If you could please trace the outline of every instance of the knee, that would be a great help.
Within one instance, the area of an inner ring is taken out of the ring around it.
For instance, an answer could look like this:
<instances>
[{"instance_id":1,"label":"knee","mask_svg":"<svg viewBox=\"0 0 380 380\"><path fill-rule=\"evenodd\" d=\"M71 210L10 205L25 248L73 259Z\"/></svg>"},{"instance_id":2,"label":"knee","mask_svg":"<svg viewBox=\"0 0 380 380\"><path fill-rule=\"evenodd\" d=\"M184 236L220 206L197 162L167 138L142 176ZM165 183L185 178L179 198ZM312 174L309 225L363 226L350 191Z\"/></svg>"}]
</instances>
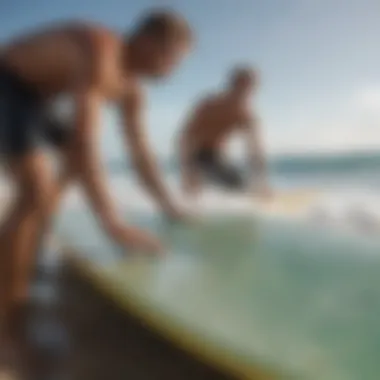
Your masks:
<instances>
[{"instance_id":1,"label":"knee","mask_svg":"<svg viewBox=\"0 0 380 380\"><path fill-rule=\"evenodd\" d=\"M35 181L23 187L20 192L20 203L27 209L32 212L40 214L44 214L48 212L50 205L52 199L55 191L55 184L48 182L42 182L37 179Z\"/></svg>"}]
</instances>

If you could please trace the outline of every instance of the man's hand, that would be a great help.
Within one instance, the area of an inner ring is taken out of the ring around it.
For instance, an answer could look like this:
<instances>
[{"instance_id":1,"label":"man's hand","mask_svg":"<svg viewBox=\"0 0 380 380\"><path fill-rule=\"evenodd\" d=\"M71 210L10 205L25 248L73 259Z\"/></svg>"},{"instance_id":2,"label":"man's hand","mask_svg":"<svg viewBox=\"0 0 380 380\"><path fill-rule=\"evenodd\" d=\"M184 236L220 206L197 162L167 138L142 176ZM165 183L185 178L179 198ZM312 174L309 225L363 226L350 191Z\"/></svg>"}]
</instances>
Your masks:
<instances>
[{"instance_id":1,"label":"man's hand","mask_svg":"<svg viewBox=\"0 0 380 380\"><path fill-rule=\"evenodd\" d=\"M192 216L189 213L182 209L172 207L165 209L165 214L170 221L177 222L188 222L193 220Z\"/></svg>"},{"instance_id":2,"label":"man's hand","mask_svg":"<svg viewBox=\"0 0 380 380\"><path fill-rule=\"evenodd\" d=\"M150 253L159 253L165 249L159 239L152 235L148 232L141 230L137 228L127 226L120 224L114 224L108 227L107 229L111 237L123 247L128 249L132 249L137 250L146 251Z\"/></svg>"},{"instance_id":3,"label":"man's hand","mask_svg":"<svg viewBox=\"0 0 380 380\"><path fill-rule=\"evenodd\" d=\"M273 197L274 196L273 191L268 185L266 185L261 189L260 190L260 194L263 198L267 200L271 200Z\"/></svg>"},{"instance_id":4,"label":"man's hand","mask_svg":"<svg viewBox=\"0 0 380 380\"><path fill-rule=\"evenodd\" d=\"M165 210L174 208L172 198L167 189L166 185L163 180L163 176L159 169L159 166L148 141L145 125L143 118L145 109L145 104L142 92L139 86L135 86L124 98L120 105L121 114L124 121L124 127L125 145L129 147L129 151L136 170L139 176L141 182L161 207ZM169 213L174 215L177 213L174 211Z\"/></svg>"},{"instance_id":5,"label":"man's hand","mask_svg":"<svg viewBox=\"0 0 380 380\"><path fill-rule=\"evenodd\" d=\"M253 193L258 195L266 200L270 200L273 194L271 188L267 182L267 175L266 160L260 133L259 123L256 115L253 114L248 109L243 115L243 123L246 133L247 148L252 175L255 179L255 181L258 185L253 187Z\"/></svg>"},{"instance_id":6,"label":"man's hand","mask_svg":"<svg viewBox=\"0 0 380 380\"><path fill-rule=\"evenodd\" d=\"M273 191L271 187L266 183L263 184L257 188L254 189L254 194L260 196L260 198L261 198L268 201L272 199L273 197Z\"/></svg>"}]
</instances>

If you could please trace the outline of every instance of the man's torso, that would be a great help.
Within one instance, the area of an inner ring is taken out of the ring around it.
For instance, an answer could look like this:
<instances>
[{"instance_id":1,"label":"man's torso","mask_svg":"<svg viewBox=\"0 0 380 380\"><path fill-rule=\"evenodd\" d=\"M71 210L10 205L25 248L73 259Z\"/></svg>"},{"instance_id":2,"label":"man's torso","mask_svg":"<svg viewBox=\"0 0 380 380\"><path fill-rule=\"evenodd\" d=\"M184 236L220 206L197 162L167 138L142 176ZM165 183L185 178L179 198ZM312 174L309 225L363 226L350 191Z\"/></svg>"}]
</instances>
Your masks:
<instances>
[{"instance_id":1,"label":"man's torso","mask_svg":"<svg viewBox=\"0 0 380 380\"><path fill-rule=\"evenodd\" d=\"M242 122L243 109L242 105L233 102L223 95L208 97L197 107L186 126L183 136L186 140L186 144L190 145L192 150L216 150L222 147L231 134L239 130L241 126Z\"/></svg>"},{"instance_id":2,"label":"man's torso","mask_svg":"<svg viewBox=\"0 0 380 380\"><path fill-rule=\"evenodd\" d=\"M65 25L52 29L47 29L18 39L2 49L0 56L0 106L2 122L0 126L0 150L7 155L20 155L40 147L47 142L61 149L72 137L76 124L63 122L55 117L51 112L51 104L62 95L73 95L75 113L76 104L76 93L94 89L105 100L120 100L127 92L133 94L138 86L138 80L128 73L128 67L125 63L125 45L121 39L109 30L96 25L87 25L79 23ZM49 136L56 135L55 129L59 129L58 134L64 135L59 146Z\"/></svg>"},{"instance_id":3,"label":"man's torso","mask_svg":"<svg viewBox=\"0 0 380 380\"><path fill-rule=\"evenodd\" d=\"M2 64L12 71L23 81L40 95L51 98L66 93L71 94L87 80L91 80L91 75L99 75L95 70L96 61L100 59L105 60L103 65L106 69L102 71L98 79L98 85L105 98L119 98L125 89L125 79L121 64L122 42L114 33L98 25L87 25L79 23L72 23L55 28L47 29L18 39L4 48L1 55Z\"/></svg>"}]
</instances>

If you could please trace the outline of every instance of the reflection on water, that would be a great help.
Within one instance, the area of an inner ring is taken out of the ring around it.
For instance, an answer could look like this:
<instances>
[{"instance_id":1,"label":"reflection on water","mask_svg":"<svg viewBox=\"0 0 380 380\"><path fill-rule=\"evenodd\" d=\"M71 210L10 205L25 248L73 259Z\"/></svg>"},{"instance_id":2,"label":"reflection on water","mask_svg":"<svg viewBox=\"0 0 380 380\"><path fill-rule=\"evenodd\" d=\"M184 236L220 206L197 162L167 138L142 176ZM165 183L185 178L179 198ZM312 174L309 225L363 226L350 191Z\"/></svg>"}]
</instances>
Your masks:
<instances>
[{"instance_id":1,"label":"reflection on water","mask_svg":"<svg viewBox=\"0 0 380 380\"><path fill-rule=\"evenodd\" d=\"M139 258L115 264L119 257L114 246L102 235L88 215L79 211L64 214L57 226L62 236L69 237L70 243L89 254L92 259L105 266L110 280L132 293L143 302L202 336L227 347L242 360L253 361L261 360L310 380L377 380L380 367L377 356L380 345L380 246L376 243L362 242L349 237L343 238L326 232L321 233L311 228L283 222L260 221L247 217L216 217L192 226L169 225L157 217L138 215L134 217L136 223L156 232L169 242L170 252L162 259Z\"/></svg>"}]
</instances>

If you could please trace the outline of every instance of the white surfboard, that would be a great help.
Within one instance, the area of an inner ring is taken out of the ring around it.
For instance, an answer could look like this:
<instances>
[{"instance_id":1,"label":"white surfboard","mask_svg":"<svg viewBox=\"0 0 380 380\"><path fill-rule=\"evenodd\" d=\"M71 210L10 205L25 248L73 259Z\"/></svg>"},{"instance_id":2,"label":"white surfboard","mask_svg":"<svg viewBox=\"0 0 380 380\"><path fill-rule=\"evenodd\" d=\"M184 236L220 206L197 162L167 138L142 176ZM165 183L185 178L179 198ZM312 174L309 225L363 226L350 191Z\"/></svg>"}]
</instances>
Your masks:
<instances>
[{"instance_id":1,"label":"white surfboard","mask_svg":"<svg viewBox=\"0 0 380 380\"><path fill-rule=\"evenodd\" d=\"M206 214L216 214L220 213L225 214L246 214L250 215L255 214L269 215L275 217L283 217L287 218L302 217L307 215L311 208L317 204L322 195L321 191L309 189L298 189L297 190L279 191L275 192L270 197L266 198L258 195L246 194L239 196L227 193L219 195L218 197L213 196L209 197L206 195L186 203L186 207L192 212L200 213L200 215Z\"/></svg>"},{"instance_id":2,"label":"white surfboard","mask_svg":"<svg viewBox=\"0 0 380 380\"><path fill-rule=\"evenodd\" d=\"M266 214L285 216L300 216L306 214L322 195L320 191L314 190L306 190L302 189L300 190L281 191L276 193L267 199L265 199L259 196L253 196L253 203L258 212Z\"/></svg>"}]
</instances>

